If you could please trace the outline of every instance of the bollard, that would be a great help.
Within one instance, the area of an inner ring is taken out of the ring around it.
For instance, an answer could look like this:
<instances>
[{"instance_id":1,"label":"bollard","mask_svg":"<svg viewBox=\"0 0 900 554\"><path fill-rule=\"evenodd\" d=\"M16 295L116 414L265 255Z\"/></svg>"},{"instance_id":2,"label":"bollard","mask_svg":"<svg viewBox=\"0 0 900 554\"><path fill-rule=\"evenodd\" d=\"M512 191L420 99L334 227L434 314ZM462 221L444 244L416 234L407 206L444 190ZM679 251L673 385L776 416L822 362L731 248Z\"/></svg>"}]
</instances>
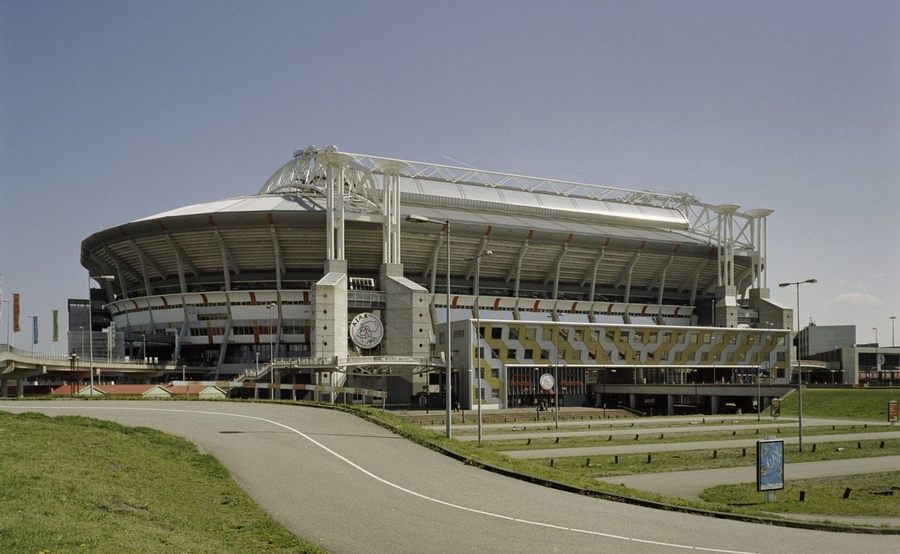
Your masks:
<instances>
[{"instance_id":1,"label":"bollard","mask_svg":"<svg viewBox=\"0 0 900 554\"><path fill-rule=\"evenodd\" d=\"M747 450L746 448L742 448L742 457L746 457L747 455Z\"/></svg>"},{"instance_id":2,"label":"bollard","mask_svg":"<svg viewBox=\"0 0 900 554\"><path fill-rule=\"evenodd\" d=\"M557 445L560 441L560 437L556 437L555 442Z\"/></svg>"},{"instance_id":3,"label":"bollard","mask_svg":"<svg viewBox=\"0 0 900 554\"><path fill-rule=\"evenodd\" d=\"M616 455L614 457L614 463L617 464L619 463L619 457L620 456Z\"/></svg>"},{"instance_id":4,"label":"bollard","mask_svg":"<svg viewBox=\"0 0 900 554\"><path fill-rule=\"evenodd\" d=\"M801 490L799 494L799 500L800 502L804 502L806 497L806 492L802 490Z\"/></svg>"},{"instance_id":5,"label":"bollard","mask_svg":"<svg viewBox=\"0 0 900 554\"><path fill-rule=\"evenodd\" d=\"M880 443L879 448L883 449L885 446L885 441L881 440Z\"/></svg>"},{"instance_id":6,"label":"bollard","mask_svg":"<svg viewBox=\"0 0 900 554\"><path fill-rule=\"evenodd\" d=\"M660 437L658 438L662 439L664 438L664 434L662 433L660 433Z\"/></svg>"},{"instance_id":7,"label":"bollard","mask_svg":"<svg viewBox=\"0 0 900 554\"><path fill-rule=\"evenodd\" d=\"M849 499L851 495L852 489L848 487L849 488L846 488L843 494L843 499Z\"/></svg>"},{"instance_id":8,"label":"bollard","mask_svg":"<svg viewBox=\"0 0 900 554\"><path fill-rule=\"evenodd\" d=\"M591 458L587 458L586 460L585 467L592 467L592 463Z\"/></svg>"},{"instance_id":9,"label":"bollard","mask_svg":"<svg viewBox=\"0 0 900 554\"><path fill-rule=\"evenodd\" d=\"M633 440L639 440L639 434L635 434L635 439Z\"/></svg>"},{"instance_id":10,"label":"bollard","mask_svg":"<svg viewBox=\"0 0 900 554\"><path fill-rule=\"evenodd\" d=\"M813 443L812 446L812 452L815 453L817 449L817 443Z\"/></svg>"},{"instance_id":11,"label":"bollard","mask_svg":"<svg viewBox=\"0 0 900 554\"><path fill-rule=\"evenodd\" d=\"M610 435L607 440L610 441L612 440L612 435Z\"/></svg>"},{"instance_id":12,"label":"bollard","mask_svg":"<svg viewBox=\"0 0 900 554\"><path fill-rule=\"evenodd\" d=\"M555 460L551 458L550 461L550 466L551 468L554 467Z\"/></svg>"},{"instance_id":13,"label":"bollard","mask_svg":"<svg viewBox=\"0 0 900 554\"><path fill-rule=\"evenodd\" d=\"M755 434L758 435L759 433L759 429L757 429L759 428L755 429Z\"/></svg>"},{"instance_id":14,"label":"bollard","mask_svg":"<svg viewBox=\"0 0 900 554\"><path fill-rule=\"evenodd\" d=\"M832 425L832 430L834 431L836 430L836 426L834 425Z\"/></svg>"},{"instance_id":15,"label":"bollard","mask_svg":"<svg viewBox=\"0 0 900 554\"><path fill-rule=\"evenodd\" d=\"M713 450L713 459L717 459L717 450Z\"/></svg>"},{"instance_id":16,"label":"bollard","mask_svg":"<svg viewBox=\"0 0 900 554\"><path fill-rule=\"evenodd\" d=\"M527 439L527 441L526 446L531 444L532 439L528 438L530 439Z\"/></svg>"},{"instance_id":17,"label":"bollard","mask_svg":"<svg viewBox=\"0 0 900 554\"><path fill-rule=\"evenodd\" d=\"M861 449L862 447L861 442L858 442L857 445L858 449Z\"/></svg>"},{"instance_id":18,"label":"bollard","mask_svg":"<svg viewBox=\"0 0 900 554\"><path fill-rule=\"evenodd\" d=\"M648 454L647 457L647 462L648 464L652 463L652 454Z\"/></svg>"},{"instance_id":19,"label":"bollard","mask_svg":"<svg viewBox=\"0 0 900 554\"><path fill-rule=\"evenodd\" d=\"M736 430L733 430L732 436L736 436Z\"/></svg>"}]
</instances>

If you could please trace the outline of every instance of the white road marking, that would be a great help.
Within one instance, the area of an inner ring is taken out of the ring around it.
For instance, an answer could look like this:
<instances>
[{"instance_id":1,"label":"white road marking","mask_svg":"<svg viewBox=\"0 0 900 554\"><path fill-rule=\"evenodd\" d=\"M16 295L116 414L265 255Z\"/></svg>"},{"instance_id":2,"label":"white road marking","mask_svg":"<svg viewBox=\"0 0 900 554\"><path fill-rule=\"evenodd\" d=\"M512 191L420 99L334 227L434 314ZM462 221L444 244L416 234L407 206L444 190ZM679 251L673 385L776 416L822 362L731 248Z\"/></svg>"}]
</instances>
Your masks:
<instances>
[{"instance_id":1,"label":"white road marking","mask_svg":"<svg viewBox=\"0 0 900 554\"><path fill-rule=\"evenodd\" d=\"M298 435L357 470L375 480L395 489L430 502L456 509L489 517L540 527L550 528L565 531L639 543L663 546L679 549L692 550L722 554L757 554L753 552L727 550L655 541L563 526L523 519L469 507L434 498L407 488L387 480L375 474L304 433L294 428L276 421L260 417L241 414L208 411L153 408L119 407L101 406L93 407L51 406L40 406L39 409L79 410L146 411L199 414L243 418L265 422L288 430ZM0 409L28 411L26 406L10 405L0 405Z\"/></svg>"}]
</instances>

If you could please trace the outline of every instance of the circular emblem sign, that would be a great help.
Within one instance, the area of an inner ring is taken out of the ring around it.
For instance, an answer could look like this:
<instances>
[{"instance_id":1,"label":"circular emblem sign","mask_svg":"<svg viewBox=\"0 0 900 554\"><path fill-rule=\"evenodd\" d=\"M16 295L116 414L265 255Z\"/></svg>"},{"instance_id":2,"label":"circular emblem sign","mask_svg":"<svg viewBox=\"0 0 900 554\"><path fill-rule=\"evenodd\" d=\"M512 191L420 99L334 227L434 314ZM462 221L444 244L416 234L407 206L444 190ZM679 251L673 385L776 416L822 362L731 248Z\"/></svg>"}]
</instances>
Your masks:
<instances>
[{"instance_id":1,"label":"circular emblem sign","mask_svg":"<svg viewBox=\"0 0 900 554\"><path fill-rule=\"evenodd\" d=\"M547 391L552 390L555 384L555 380L552 374L548 373L545 373L540 376L539 382L541 389Z\"/></svg>"},{"instance_id":2,"label":"circular emblem sign","mask_svg":"<svg viewBox=\"0 0 900 554\"><path fill-rule=\"evenodd\" d=\"M349 329L350 336L354 343L361 348L368 349L376 347L382 340L384 333L384 327L378 317L371 313L366 312L360 314L353 318L350 324Z\"/></svg>"}]
</instances>

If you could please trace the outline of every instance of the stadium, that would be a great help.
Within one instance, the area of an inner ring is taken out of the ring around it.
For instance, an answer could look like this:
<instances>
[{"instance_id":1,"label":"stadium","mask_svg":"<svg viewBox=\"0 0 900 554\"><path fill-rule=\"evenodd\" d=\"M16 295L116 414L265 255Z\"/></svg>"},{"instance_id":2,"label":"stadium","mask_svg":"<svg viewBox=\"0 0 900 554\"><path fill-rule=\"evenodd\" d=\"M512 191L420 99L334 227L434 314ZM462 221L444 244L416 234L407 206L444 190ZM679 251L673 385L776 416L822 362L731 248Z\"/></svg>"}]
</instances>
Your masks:
<instances>
[{"instance_id":1,"label":"stadium","mask_svg":"<svg viewBox=\"0 0 900 554\"><path fill-rule=\"evenodd\" d=\"M325 148L300 149L253 194L182 207L96 232L81 243L81 263L101 286L103 317L94 323L114 329L116 353L158 361L160 378L182 376L293 391L320 399L384 391L387 404L442 406L448 354L454 405L499 408L534 405L552 388L563 405L595 405L598 383L669 384L700 382L737 382L762 370L776 383L789 380L791 311L768 298L766 251L768 210L705 204L689 194L666 194L356 154ZM549 373L555 377L549 388L540 378Z\"/></svg>"}]
</instances>

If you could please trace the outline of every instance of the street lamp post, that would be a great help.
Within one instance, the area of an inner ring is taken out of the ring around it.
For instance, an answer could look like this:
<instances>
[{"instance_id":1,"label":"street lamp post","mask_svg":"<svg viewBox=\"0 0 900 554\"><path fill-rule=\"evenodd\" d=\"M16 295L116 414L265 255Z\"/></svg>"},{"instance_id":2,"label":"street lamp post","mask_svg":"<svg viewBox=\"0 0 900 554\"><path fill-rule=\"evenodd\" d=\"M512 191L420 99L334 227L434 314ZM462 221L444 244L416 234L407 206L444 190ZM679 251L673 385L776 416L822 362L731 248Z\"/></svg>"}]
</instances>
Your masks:
<instances>
[{"instance_id":1,"label":"street lamp post","mask_svg":"<svg viewBox=\"0 0 900 554\"><path fill-rule=\"evenodd\" d=\"M872 329L874 332L876 348L878 347L878 342L879 344L878 337L878 328L876 327L872 327ZM33 317L35 316L30 316Z\"/></svg>"},{"instance_id":2,"label":"street lamp post","mask_svg":"<svg viewBox=\"0 0 900 554\"><path fill-rule=\"evenodd\" d=\"M146 335L144 332L142 335L142 357L145 364L148 363L148 359L146 347Z\"/></svg>"},{"instance_id":3,"label":"street lamp post","mask_svg":"<svg viewBox=\"0 0 900 554\"><path fill-rule=\"evenodd\" d=\"M274 319L276 304L273 301L266 306L269 311L269 320L270 350L270 360L269 364L270 366L269 370L270 376L270 400L274 400L274 364L275 360L274 353L274 336L275 332Z\"/></svg>"},{"instance_id":4,"label":"street lamp post","mask_svg":"<svg viewBox=\"0 0 900 554\"><path fill-rule=\"evenodd\" d=\"M77 373L76 372L76 364L78 359L78 355L73 352L69 357L71 365L72 377L72 384L71 388L73 397L75 396L76 390Z\"/></svg>"},{"instance_id":5,"label":"street lamp post","mask_svg":"<svg viewBox=\"0 0 900 554\"><path fill-rule=\"evenodd\" d=\"M3 301L6 305L4 312L3 312L5 316L7 325L6 334L6 339L7 351L11 351L10 338L10 319L11 319L9 311L9 300L4 298Z\"/></svg>"},{"instance_id":6,"label":"street lamp post","mask_svg":"<svg viewBox=\"0 0 900 554\"><path fill-rule=\"evenodd\" d=\"M32 315L27 318L32 320L31 331L31 354L34 355L34 348L36 341L35 331L37 324L37 315ZM877 337L877 331L876 334ZM876 341L877 343L877 338Z\"/></svg>"},{"instance_id":7,"label":"street lamp post","mask_svg":"<svg viewBox=\"0 0 900 554\"><path fill-rule=\"evenodd\" d=\"M90 283L91 279L98 281L110 281L115 279L115 276L111 275L103 275L91 276L89 273L88 278L88 305L89 323L88 327L89 337L89 366L90 384L89 395L94 396L94 378L93 355L93 349L92 338L93 334L92 319L92 304Z\"/></svg>"},{"instance_id":8,"label":"street lamp post","mask_svg":"<svg viewBox=\"0 0 900 554\"><path fill-rule=\"evenodd\" d=\"M452 438L451 405L452 394L451 371L451 314L450 309L451 294L450 290L451 280L451 272L450 265L451 259L450 236L450 220L448 219L443 221L431 219L423 216L413 215L408 215L406 221L417 223L430 223L445 226L446 232L447 267L446 268L446 328L445 379L446 383L445 390L445 432L448 439Z\"/></svg>"},{"instance_id":9,"label":"street lamp post","mask_svg":"<svg viewBox=\"0 0 900 554\"><path fill-rule=\"evenodd\" d=\"M795 325L797 336L797 357L798 379L798 448L801 453L803 450L803 439L802 414L803 416L802 395L803 390L802 383L802 366L800 360L800 337L799 333L800 317L800 285L805 284L814 284L818 282L813 278L802 281L780 283L779 287L796 286L796 295L797 311L795 319Z\"/></svg>"},{"instance_id":10,"label":"street lamp post","mask_svg":"<svg viewBox=\"0 0 900 554\"><path fill-rule=\"evenodd\" d=\"M476 261L475 284L475 292L476 330L475 334L476 350L477 393L477 441L480 446L482 442L482 375L481 362L482 358L481 351L480 305L480 265L482 257L492 255L492 250L487 250L472 258Z\"/></svg>"},{"instance_id":11,"label":"street lamp post","mask_svg":"<svg viewBox=\"0 0 900 554\"><path fill-rule=\"evenodd\" d=\"M896 316L890 316L889 318L891 321L891 329L892 333L891 334L892 338L891 345L893 347L895 347L894 332L894 325L896 318Z\"/></svg>"}]
</instances>

